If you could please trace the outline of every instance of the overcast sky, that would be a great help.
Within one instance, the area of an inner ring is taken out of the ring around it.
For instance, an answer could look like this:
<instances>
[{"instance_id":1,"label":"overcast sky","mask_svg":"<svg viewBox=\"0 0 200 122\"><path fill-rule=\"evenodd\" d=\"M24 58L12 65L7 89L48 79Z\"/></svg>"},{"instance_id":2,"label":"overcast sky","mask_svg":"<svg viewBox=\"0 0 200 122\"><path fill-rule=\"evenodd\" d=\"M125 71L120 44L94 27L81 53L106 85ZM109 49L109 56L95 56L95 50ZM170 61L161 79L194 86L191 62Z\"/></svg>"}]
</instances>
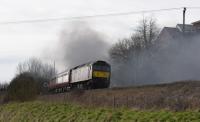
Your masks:
<instances>
[{"instance_id":1,"label":"overcast sky","mask_svg":"<svg viewBox=\"0 0 200 122\"><path fill-rule=\"evenodd\" d=\"M195 7L200 6L200 0L167 0L163 1L159 0L0 0L0 22L5 22L12 21L48 18L66 17L83 16L100 14L136 11L171 8L187 6L191 7ZM54 48L55 43L59 41L59 36L62 30L67 28L72 23L71 19L66 21L46 22L39 23L19 24L12 24L0 25L0 82L9 81L12 79L16 71L16 67L18 63L23 61L32 56L41 57L42 52L44 52L48 49ZM145 14L141 14L131 15L112 17L108 17L85 19L80 21L86 21L92 28L106 36L109 43L114 43L120 38L126 37L132 32L137 25L138 21L142 19L145 16L154 16L157 20L160 27L169 26L174 26L178 23L182 23L182 10L176 10L172 11L164 12L160 12ZM200 19L199 12L200 14L200 9L187 10L186 22L189 23ZM48 61L52 64L52 60L57 60L53 59Z\"/></svg>"}]
</instances>

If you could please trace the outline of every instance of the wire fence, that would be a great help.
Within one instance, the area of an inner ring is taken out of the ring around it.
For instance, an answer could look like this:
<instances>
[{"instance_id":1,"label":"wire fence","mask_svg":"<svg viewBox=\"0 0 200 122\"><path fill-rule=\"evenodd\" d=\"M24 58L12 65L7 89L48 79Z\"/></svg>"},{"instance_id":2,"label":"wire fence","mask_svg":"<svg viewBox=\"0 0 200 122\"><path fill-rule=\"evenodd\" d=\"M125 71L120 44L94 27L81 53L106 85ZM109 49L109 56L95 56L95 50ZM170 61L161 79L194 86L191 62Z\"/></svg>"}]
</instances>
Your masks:
<instances>
[{"instance_id":1,"label":"wire fence","mask_svg":"<svg viewBox=\"0 0 200 122\"><path fill-rule=\"evenodd\" d=\"M37 99L44 101L53 102L70 103L75 104L92 107L102 107L119 108L123 107L127 108L142 109L168 109L178 111L190 109L200 109L200 99L199 95L197 96L185 96L175 95L157 94L155 96L149 95L144 95L134 96L130 94L125 96L120 96L116 95L110 96L98 96L94 94L86 95L83 93L75 92L77 93L60 93L62 94L47 95L41 96Z\"/></svg>"}]
</instances>

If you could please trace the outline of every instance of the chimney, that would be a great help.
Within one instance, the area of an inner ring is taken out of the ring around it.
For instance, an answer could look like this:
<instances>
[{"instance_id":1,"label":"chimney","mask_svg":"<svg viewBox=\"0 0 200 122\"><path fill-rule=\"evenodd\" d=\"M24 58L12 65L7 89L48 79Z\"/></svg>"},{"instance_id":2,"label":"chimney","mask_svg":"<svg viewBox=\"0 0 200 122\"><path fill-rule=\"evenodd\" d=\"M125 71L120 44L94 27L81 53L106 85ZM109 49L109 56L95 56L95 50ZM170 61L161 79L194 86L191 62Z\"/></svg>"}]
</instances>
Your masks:
<instances>
[{"instance_id":1,"label":"chimney","mask_svg":"<svg viewBox=\"0 0 200 122\"><path fill-rule=\"evenodd\" d=\"M185 31L185 17L186 7L184 7L183 12L183 34Z\"/></svg>"}]
</instances>

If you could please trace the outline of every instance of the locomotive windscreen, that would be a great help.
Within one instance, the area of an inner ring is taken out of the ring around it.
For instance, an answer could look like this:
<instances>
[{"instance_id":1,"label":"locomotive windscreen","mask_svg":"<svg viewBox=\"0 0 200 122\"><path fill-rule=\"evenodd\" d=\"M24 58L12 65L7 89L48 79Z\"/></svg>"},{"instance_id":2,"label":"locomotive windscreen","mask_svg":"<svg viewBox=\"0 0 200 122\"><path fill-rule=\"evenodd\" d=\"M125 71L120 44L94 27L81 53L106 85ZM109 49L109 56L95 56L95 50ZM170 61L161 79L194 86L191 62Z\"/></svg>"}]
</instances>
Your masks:
<instances>
[{"instance_id":1,"label":"locomotive windscreen","mask_svg":"<svg viewBox=\"0 0 200 122\"><path fill-rule=\"evenodd\" d=\"M93 70L100 71L110 71L110 67L106 66L100 66L102 65L98 66L100 65L94 65L93 68Z\"/></svg>"},{"instance_id":2,"label":"locomotive windscreen","mask_svg":"<svg viewBox=\"0 0 200 122\"><path fill-rule=\"evenodd\" d=\"M110 72L110 65L103 61L99 61L95 63L94 62L93 69L93 70L102 71L106 71Z\"/></svg>"}]
</instances>

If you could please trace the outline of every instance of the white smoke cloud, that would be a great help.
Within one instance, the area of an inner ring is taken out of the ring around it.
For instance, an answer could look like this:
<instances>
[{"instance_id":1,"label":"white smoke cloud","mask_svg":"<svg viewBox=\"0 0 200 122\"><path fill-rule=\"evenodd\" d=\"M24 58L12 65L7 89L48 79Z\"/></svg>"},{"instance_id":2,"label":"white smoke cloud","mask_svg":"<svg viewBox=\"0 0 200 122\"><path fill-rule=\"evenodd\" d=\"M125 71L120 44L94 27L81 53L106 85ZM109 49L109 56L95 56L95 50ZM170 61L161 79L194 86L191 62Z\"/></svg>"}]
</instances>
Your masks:
<instances>
[{"instance_id":1,"label":"white smoke cloud","mask_svg":"<svg viewBox=\"0 0 200 122\"><path fill-rule=\"evenodd\" d=\"M158 45L154 45L151 49L152 50L144 50L140 55L136 57L132 54L130 60L126 62L122 62L121 64L113 64L112 69L113 69L112 82L114 86L129 86L134 85L151 84L171 82L177 81L188 80L200 80L200 36L198 35L188 35L181 39L177 38L173 40L164 40L169 42L169 45L164 48L161 47L163 47L163 43L161 42L157 42Z\"/></svg>"}]
</instances>

